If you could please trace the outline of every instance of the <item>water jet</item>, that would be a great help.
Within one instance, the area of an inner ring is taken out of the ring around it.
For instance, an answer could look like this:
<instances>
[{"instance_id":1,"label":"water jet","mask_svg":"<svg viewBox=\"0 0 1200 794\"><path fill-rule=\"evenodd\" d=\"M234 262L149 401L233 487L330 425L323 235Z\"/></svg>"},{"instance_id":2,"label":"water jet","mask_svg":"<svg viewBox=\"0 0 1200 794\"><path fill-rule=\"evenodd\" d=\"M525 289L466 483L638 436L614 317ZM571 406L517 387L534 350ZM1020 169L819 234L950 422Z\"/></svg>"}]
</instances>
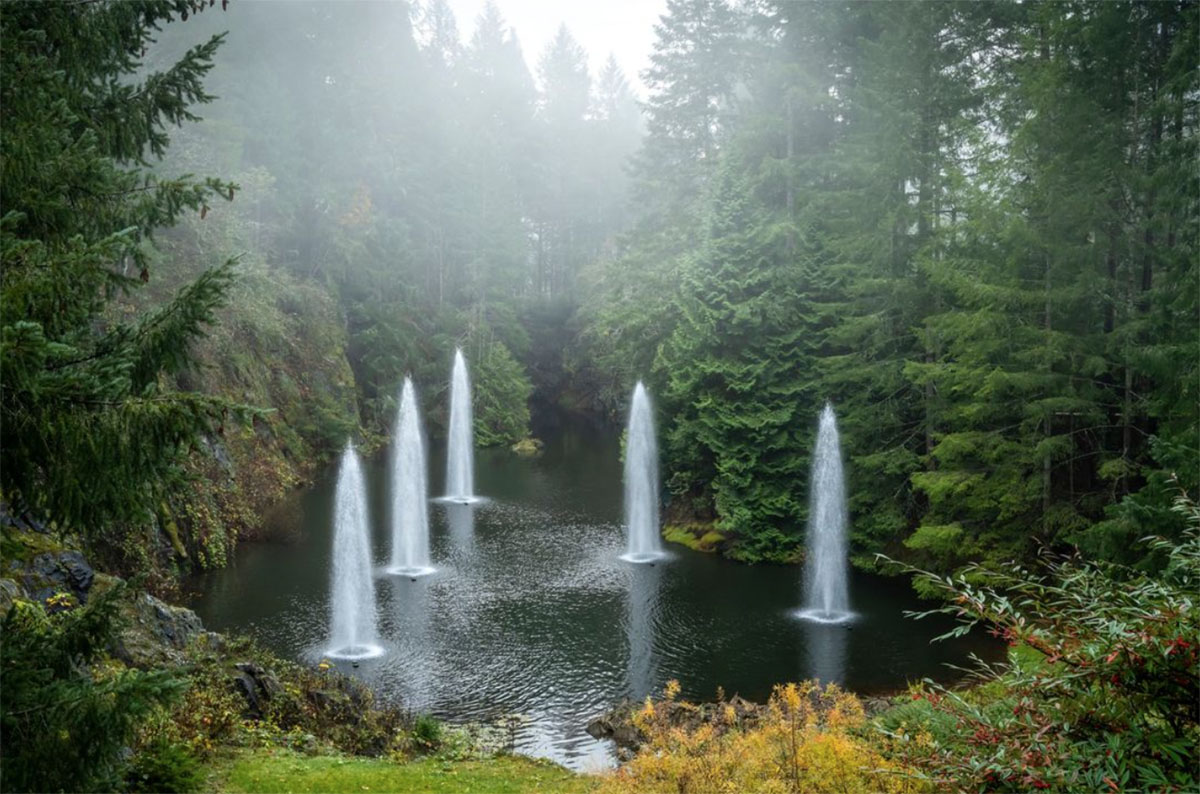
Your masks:
<instances>
[{"instance_id":1,"label":"water jet","mask_svg":"<svg viewBox=\"0 0 1200 794\"><path fill-rule=\"evenodd\" d=\"M447 459L446 494L442 500L458 504L471 504L478 501L474 494L472 396L466 362L461 349L456 349L451 378L449 422L447 440Z\"/></svg>"},{"instance_id":2,"label":"water jet","mask_svg":"<svg viewBox=\"0 0 1200 794\"><path fill-rule=\"evenodd\" d=\"M403 384L393 443L392 474L392 558L388 573L404 576L415 577L433 573L435 569L430 565L428 499L426 460L415 391L410 377L406 377Z\"/></svg>"},{"instance_id":3,"label":"water jet","mask_svg":"<svg viewBox=\"0 0 1200 794\"><path fill-rule=\"evenodd\" d=\"M374 589L372 580L366 490L360 461L352 443L348 442L342 457L336 486L331 579L330 648L324 655L332 659L355 660L381 655L384 651L377 641L377 619Z\"/></svg>"},{"instance_id":4,"label":"water jet","mask_svg":"<svg viewBox=\"0 0 1200 794\"><path fill-rule=\"evenodd\" d=\"M659 503L657 449L651 402L644 385L639 381L636 385L632 397L626 437L624 480L625 517L628 536L627 553L621 559L635 563L651 563L664 557L659 536Z\"/></svg>"},{"instance_id":5,"label":"water jet","mask_svg":"<svg viewBox=\"0 0 1200 794\"><path fill-rule=\"evenodd\" d=\"M843 623L855 617L849 607L847 543L848 519L843 468L835 415L831 403L827 402L821 415L813 459L810 498L811 505L807 536L807 562L805 574L805 607L798 613L803 619L820 623Z\"/></svg>"}]
</instances>

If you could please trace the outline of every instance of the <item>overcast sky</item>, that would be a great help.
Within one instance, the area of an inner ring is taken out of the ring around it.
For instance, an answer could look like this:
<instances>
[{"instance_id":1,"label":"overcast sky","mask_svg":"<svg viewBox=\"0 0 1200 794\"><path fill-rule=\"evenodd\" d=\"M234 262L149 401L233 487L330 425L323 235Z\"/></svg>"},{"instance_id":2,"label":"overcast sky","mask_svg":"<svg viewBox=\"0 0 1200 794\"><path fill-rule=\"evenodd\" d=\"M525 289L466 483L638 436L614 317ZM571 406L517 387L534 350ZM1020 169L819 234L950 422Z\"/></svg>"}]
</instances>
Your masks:
<instances>
[{"instance_id":1,"label":"overcast sky","mask_svg":"<svg viewBox=\"0 0 1200 794\"><path fill-rule=\"evenodd\" d=\"M526 61L535 78L538 58L561 24L565 23L573 36L588 53L590 72L595 78L611 52L634 89L644 100L646 92L638 74L647 67L654 40L654 26L666 9L666 0L495 0L503 17L519 38ZM469 42L477 18L484 6L486 0L447 0L455 14L462 41Z\"/></svg>"}]
</instances>

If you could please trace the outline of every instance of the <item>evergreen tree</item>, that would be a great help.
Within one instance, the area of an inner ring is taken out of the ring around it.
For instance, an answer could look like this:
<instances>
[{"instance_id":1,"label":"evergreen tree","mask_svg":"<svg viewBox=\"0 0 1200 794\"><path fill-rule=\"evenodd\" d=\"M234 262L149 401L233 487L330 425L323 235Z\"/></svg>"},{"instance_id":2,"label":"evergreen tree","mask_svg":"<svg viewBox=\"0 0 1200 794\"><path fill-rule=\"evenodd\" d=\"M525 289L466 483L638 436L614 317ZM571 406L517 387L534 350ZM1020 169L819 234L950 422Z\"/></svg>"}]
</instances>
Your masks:
<instances>
[{"instance_id":1,"label":"evergreen tree","mask_svg":"<svg viewBox=\"0 0 1200 794\"><path fill-rule=\"evenodd\" d=\"M94 672L89 666L98 661L119 627L118 606L123 590L119 586L96 596L84 607L53 606L49 615L41 605L21 600L7 613L0 628L0 671L4 683L0 706L0 724L5 740L5 750L0 759L0 772L5 791L113 791L120 787L123 764L121 752L132 739L137 721L178 696L185 686L172 672L128 670Z\"/></svg>"},{"instance_id":2,"label":"evergreen tree","mask_svg":"<svg viewBox=\"0 0 1200 794\"><path fill-rule=\"evenodd\" d=\"M843 57L830 88L840 98L835 110L844 124L828 168L828 178L808 210L830 262L828 280L837 286L823 307L832 320L823 333L822 385L838 406L850 469L857 481L873 483L870 489L854 489L850 498L856 536L870 544L885 543L905 534L924 510L921 495L911 492L909 477L931 465L927 457L942 423L940 385L921 368L937 359L943 341L925 325L944 297L939 286L931 283L918 266L923 259L940 257L941 239L956 222L956 190L962 179L958 155L966 144L970 110L979 99L971 92L971 27L960 4L942 3L911 6L876 4L851 8L834 24L857 41L854 49L836 49Z\"/></svg>"},{"instance_id":3,"label":"evergreen tree","mask_svg":"<svg viewBox=\"0 0 1200 794\"><path fill-rule=\"evenodd\" d=\"M234 273L229 262L210 270L167 305L143 317L124 322L105 311L112 296L150 280L148 249L154 229L172 224L183 212L203 212L215 197L233 198L235 186L215 180L157 178L146 166L168 147L167 126L196 119L189 107L211 99L200 84L222 39L218 35L192 48L169 68L138 76L139 59L161 25L209 7L198 0L147 0L140 2L74 4L22 2L7 3L0 18L0 101L5 109L0 188L6 200L0 235L4 267L0 283L2 330L0 417L4 462L0 477L6 499L68 530L100 533L116 522L144 520L178 475L178 465L201 434L219 429L230 408L222 401L168 388L163 378L189 365L188 349L221 303Z\"/></svg>"},{"instance_id":4,"label":"evergreen tree","mask_svg":"<svg viewBox=\"0 0 1200 794\"><path fill-rule=\"evenodd\" d=\"M704 246L686 269L680 297L679 321L656 363L668 385L665 403L671 416L666 435L672 470L668 486L677 499L699 500L700 512L710 501L717 514L717 526L736 536L738 556L746 560L779 559L795 548L803 521L803 501L813 414L805 380L796 375L810 369L803 310L804 272L790 262L788 227L777 222L747 181L739 160L724 165L714 198Z\"/></svg>"},{"instance_id":5,"label":"evergreen tree","mask_svg":"<svg viewBox=\"0 0 1200 794\"><path fill-rule=\"evenodd\" d=\"M655 28L656 38L651 64L643 77L651 92L647 103L648 135L641 163L641 176L646 183L641 197L667 209L680 202L689 202L700 196L713 170L721 144L729 136L731 119L736 112L734 98L741 79L745 18L725 0L668 0L666 13Z\"/></svg>"},{"instance_id":6,"label":"evergreen tree","mask_svg":"<svg viewBox=\"0 0 1200 794\"><path fill-rule=\"evenodd\" d=\"M621 413L634 382L650 371L658 352L679 321L677 295L688 262L699 246L696 230L704 227L709 184L724 143L735 125L733 100L741 72L738 56L745 31L745 17L723 0L671 0L655 31L656 39L650 67L642 76L651 93L644 105L646 137L632 164L633 196L636 213L632 231L613 254L602 258L587 280L587 297L580 313L580 357L597 362L593 400L611 415Z\"/></svg>"},{"instance_id":7,"label":"evergreen tree","mask_svg":"<svg viewBox=\"0 0 1200 794\"><path fill-rule=\"evenodd\" d=\"M580 315L602 402L619 408L622 390L655 359L676 415L666 462L677 492L694 498L693 510L745 528L744 550L759 536L776 549L787 521L768 504L761 523L748 518L718 459L755 461L762 439L746 430L714 435L716 425L738 422L733 400L712 398L710 376L738 358L765 355L778 344L770 331L742 346L731 329L746 280L790 274L778 300L794 317L777 331L808 331L795 357L798 417L827 396L837 404L848 455L856 546L898 548L943 569L971 559L1027 554L1039 543L1071 543L1121 559L1132 538L1148 526L1178 532L1166 485L1172 470L1194 470L1200 410L1196 392L1196 172L1196 80L1197 20L1194 3L1036 3L806 4L758 2L736 13L717 3L678 3L668 5L650 74L649 135L639 161L640 219L621 252L590 273L588 299ZM693 239L700 213L729 214L734 196L750 197L740 245ZM782 234L783 250L758 245Z\"/></svg>"},{"instance_id":8,"label":"evergreen tree","mask_svg":"<svg viewBox=\"0 0 1200 794\"><path fill-rule=\"evenodd\" d=\"M596 248L591 189L587 181L586 134L591 86L586 54L564 26L560 26L554 38L547 46L539 61L541 92L538 115L542 154L539 159L539 187L534 204L534 229L536 236L536 258L535 285L537 294L548 298L565 297L573 291L575 274Z\"/></svg>"}]
</instances>

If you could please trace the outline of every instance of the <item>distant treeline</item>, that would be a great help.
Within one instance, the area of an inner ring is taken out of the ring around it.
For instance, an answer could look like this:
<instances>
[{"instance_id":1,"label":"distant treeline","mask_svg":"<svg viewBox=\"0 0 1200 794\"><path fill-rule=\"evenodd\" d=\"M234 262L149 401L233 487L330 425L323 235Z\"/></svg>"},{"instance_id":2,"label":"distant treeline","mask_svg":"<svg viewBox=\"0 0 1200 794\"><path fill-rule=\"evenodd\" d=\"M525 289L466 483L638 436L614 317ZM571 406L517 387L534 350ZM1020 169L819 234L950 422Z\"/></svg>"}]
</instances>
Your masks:
<instances>
[{"instance_id":1,"label":"distant treeline","mask_svg":"<svg viewBox=\"0 0 1200 794\"><path fill-rule=\"evenodd\" d=\"M338 297L350 329L350 351L364 423L380 430L391 424L401 378L411 371L436 429L445 421L442 397L454 347L461 344L471 363L485 444L527 433L529 389L562 379L562 323L572 310L582 269L615 247L615 234L628 225L626 164L642 137L641 113L625 77L611 57L598 75L589 73L587 55L563 27L537 59L534 80L518 39L494 4L486 6L465 43L448 5L441 1L424 4L299 2L230 4L227 13L207 14L165 29L150 57L169 64L190 44L213 32L230 31L205 85L218 98L203 110L204 123L183 128L160 172L219 173L250 187L229 211L246 222L234 244L273 267L327 286Z\"/></svg>"},{"instance_id":2,"label":"distant treeline","mask_svg":"<svg viewBox=\"0 0 1200 794\"><path fill-rule=\"evenodd\" d=\"M234 405L187 396L195 389L253 403L277 392L289 401L270 433L297 431L315 456L336 449L355 426L386 433L402 376L412 373L437 433L451 351L461 344L472 364L479 441L500 444L528 433L529 397L619 419L637 377L656 395L669 516L680 522L712 521L742 560L789 558L801 543L816 417L827 399L838 409L848 466L856 555L866 565L880 549L936 569L1027 554L1045 543L1132 562L1131 541L1152 532L1177 533L1167 475L1197 486L1200 379L1197 135L1200 8L1193 2L1062 2L798 3L781 0L669 0L640 107L615 62L589 75L586 55L563 28L529 71L516 34L489 4L464 42L446 3L207 3L152 1L84 6L13 4L5 17L4 495L66 521L126 521L151 514L199 429L218 437ZM218 349L245 360L220 377L186 353L235 284ZM241 383L257 366L247 349L289 357L271 390ZM172 308L157 311L171 290L237 252L242 263L207 275ZM105 303L146 281L152 298ZM175 179L191 172L231 182ZM112 472L98 487L84 472Z\"/></svg>"}]
</instances>

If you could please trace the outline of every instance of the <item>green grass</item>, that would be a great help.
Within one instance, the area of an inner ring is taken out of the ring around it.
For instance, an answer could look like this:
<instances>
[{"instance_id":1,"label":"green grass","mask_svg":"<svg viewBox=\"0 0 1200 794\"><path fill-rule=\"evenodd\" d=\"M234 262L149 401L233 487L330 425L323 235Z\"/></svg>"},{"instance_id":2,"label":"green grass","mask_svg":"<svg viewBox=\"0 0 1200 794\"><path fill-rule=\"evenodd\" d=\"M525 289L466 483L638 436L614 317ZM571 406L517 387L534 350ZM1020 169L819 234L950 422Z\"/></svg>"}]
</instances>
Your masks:
<instances>
[{"instance_id":1,"label":"green grass","mask_svg":"<svg viewBox=\"0 0 1200 794\"><path fill-rule=\"evenodd\" d=\"M526 792L588 792L595 786L595 779L575 774L552 763L515 756L504 756L482 761L445 761L426 759L397 763L384 760L330 756L307 757L288 751L259 751L237 756L228 766L217 772L212 782L217 790L224 792L266 793L287 792L371 792L471 794L522 794Z\"/></svg>"}]
</instances>

